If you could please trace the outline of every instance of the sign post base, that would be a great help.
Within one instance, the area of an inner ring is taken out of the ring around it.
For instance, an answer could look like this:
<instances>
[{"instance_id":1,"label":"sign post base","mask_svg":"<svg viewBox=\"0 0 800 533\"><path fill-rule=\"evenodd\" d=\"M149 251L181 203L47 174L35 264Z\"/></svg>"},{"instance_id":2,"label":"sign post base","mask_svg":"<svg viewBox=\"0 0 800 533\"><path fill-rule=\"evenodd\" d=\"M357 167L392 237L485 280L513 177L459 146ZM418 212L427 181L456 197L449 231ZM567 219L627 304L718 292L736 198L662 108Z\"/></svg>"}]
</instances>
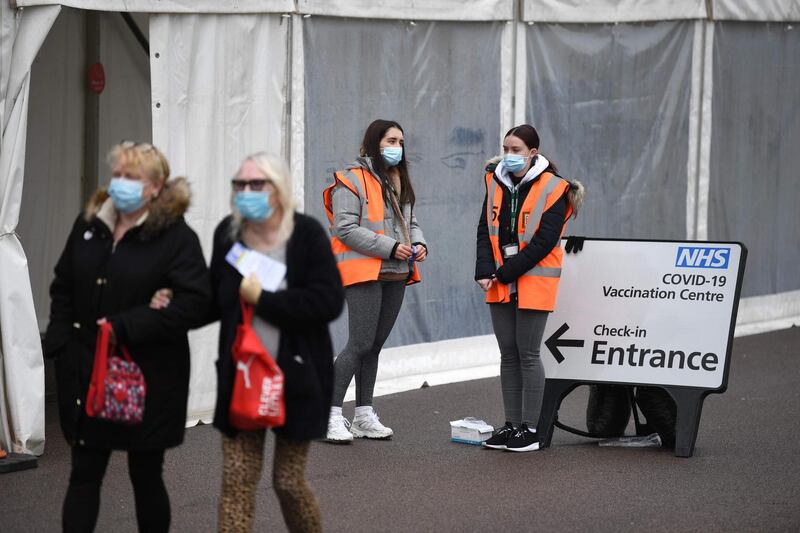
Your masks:
<instances>
[{"instance_id":1,"label":"sign post base","mask_svg":"<svg viewBox=\"0 0 800 533\"><path fill-rule=\"evenodd\" d=\"M676 403L677 408L675 456L688 458L693 455L699 425L703 402L705 398L711 391L703 389L663 386ZM577 387L581 385L589 385L593 382L573 380L553 379L547 379L546 382L541 412L537 430L542 437L540 441L541 448L545 448L550 446L559 408L564 398ZM631 383L622 385L636 386Z\"/></svg>"},{"instance_id":2,"label":"sign post base","mask_svg":"<svg viewBox=\"0 0 800 533\"><path fill-rule=\"evenodd\" d=\"M27 454L10 453L5 457L0 460L0 474L22 470L36 468L38 463L38 460L36 456Z\"/></svg>"}]
</instances>

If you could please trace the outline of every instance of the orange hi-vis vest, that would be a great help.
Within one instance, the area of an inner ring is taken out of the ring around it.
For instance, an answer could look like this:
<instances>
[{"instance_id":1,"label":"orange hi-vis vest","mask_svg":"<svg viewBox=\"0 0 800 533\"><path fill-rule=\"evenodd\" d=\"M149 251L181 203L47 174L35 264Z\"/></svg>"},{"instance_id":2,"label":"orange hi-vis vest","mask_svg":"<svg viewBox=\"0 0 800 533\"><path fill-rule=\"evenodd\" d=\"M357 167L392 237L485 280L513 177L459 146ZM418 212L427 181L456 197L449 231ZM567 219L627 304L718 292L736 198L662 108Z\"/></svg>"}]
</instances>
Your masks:
<instances>
[{"instance_id":1,"label":"orange hi-vis vest","mask_svg":"<svg viewBox=\"0 0 800 533\"><path fill-rule=\"evenodd\" d=\"M517 280L518 308L548 311L554 311L564 251L558 243L546 257ZM543 213L559 200L569 188L569 183L561 178L549 172L544 172L534 182L519 212L517 226L520 253L529 244L539 226ZM503 258L499 240L500 221L499 216L503 199L503 187L493 179L493 171L485 175L487 192L487 221L496 269L503 265ZM511 301L511 287L496 281L486 295L486 303L507 303ZM562 234L573 209L568 207Z\"/></svg>"},{"instance_id":2,"label":"orange hi-vis vest","mask_svg":"<svg viewBox=\"0 0 800 533\"><path fill-rule=\"evenodd\" d=\"M334 173L334 183L323 191L324 206L330 225L332 250L336 260L344 286L378 280L382 263L382 258L362 254L348 247L334 235L334 217L332 199L334 188L340 184L348 189L359 198L361 206L360 226L380 234L384 234L384 203L382 187L379 181L367 169L355 167ZM413 272L407 284L419 283L420 278L416 263L414 263Z\"/></svg>"}]
</instances>

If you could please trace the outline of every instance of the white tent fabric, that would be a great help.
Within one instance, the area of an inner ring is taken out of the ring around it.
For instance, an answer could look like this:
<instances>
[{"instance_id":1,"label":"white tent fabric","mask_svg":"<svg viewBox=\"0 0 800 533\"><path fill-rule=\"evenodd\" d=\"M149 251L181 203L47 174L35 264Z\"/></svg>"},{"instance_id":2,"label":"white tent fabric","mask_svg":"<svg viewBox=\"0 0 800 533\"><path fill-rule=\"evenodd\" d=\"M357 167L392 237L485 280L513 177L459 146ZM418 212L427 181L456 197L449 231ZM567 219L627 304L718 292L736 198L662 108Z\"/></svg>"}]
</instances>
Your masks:
<instances>
[{"instance_id":1,"label":"white tent fabric","mask_svg":"<svg viewBox=\"0 0 800 533\"><path fill-rule=\"evenodd\" d=\"M75 8L97 10L160 13L293 13L377 19L440 20L512 20L515 0L375 0L233 0L222 2L218 0L61 0L15 0L15 4L20 7L58 4ZM800 21L800 0L608 0L519 0L522 5L523 20L527 22L569 22L592 23L698 19L768 21Z\"/></svg>"},{"instance_id":2,"label":"white tent fabric","mask_svg":"<svg viewBox=\"0 0 800 533\"><path fill-rule=\"evenodd\" d=\"M234 13L238 14L253 13L279 13L292 12L294 8L294 0L138 0L64 0L60 1L46 0L15 0L17 7L23 7L40 5L57 4L82 9L116 12L177 13L195 14L202 13Z\"/></svg>"},{"instance_id":3,"label":"white tent fabric","mask_svg":"<svg viewBox=\"0 0 800 533\"><path fill-rule=\"evenodd\" d=\"M174 174L187 176L191 185L194 201L186 220L198 232L208 260L211 252L213 231L220 220L230 212L230 181L244 157L259 150L283 155L287 140L284 135L287 123L285 112L287 92L288 18L274 15L154 15L150 24L150 49L152 76L153 141L166 153ZM217 328L211 326L191 334L192 366L189 406L189 424L199 419L208 421L213 410L216 392Z\"/></svg>"},{"instance_id":4,"label":"white tent fabric","mask_svg":"<svg viewBox=\"0 0 800 533\"><path fill-rule=\"evenodd\" d=\"M496 20L511 20L514 15L514 0L470 0L466 2L462 0L298 0L298 12L305 14L345 17L376 19L411 20L491 21Z\"/></svg>"},{"instance_id":5,"label":"white tent fabric","mask_svg":"<svg viewBox=\"0 0 800 533\"><path fill-rule=\"evenodd\" d=\"M533 22L576 23L593 23L678 20L687 19L706 18L706 0L677 0L656 2L649 0L523 0L523 20Z\"/></svg>"},{"instance_id":6,"label":"white tent fabric","mask_svg":"<svg viewBox=\"0 0 800 533\"><path fill-rule=\"evenodd\" d=\"M0 7L0 57L2 61L0 65L0 122L2 126L2 138L0 142L0 446L13 452L42 454L44 447L44 379L42 353L25 254L15 232L19 217L23 181L31 65L40 47L59 12L61 7L45 7L27 10L23 14L14 13L4 1Z\"/></svg>"},{"instance_id":7,"label":"white tent fabric","mask_svg":"<svg viewBox=\"0 0 800 533\"><path fill-rule=\"evenodd\" d=\"M772 21L776 22L785 21L800 21L800 0L713 0L713 19L718 20L761 21Z\"/></svg>"}]
</instances>

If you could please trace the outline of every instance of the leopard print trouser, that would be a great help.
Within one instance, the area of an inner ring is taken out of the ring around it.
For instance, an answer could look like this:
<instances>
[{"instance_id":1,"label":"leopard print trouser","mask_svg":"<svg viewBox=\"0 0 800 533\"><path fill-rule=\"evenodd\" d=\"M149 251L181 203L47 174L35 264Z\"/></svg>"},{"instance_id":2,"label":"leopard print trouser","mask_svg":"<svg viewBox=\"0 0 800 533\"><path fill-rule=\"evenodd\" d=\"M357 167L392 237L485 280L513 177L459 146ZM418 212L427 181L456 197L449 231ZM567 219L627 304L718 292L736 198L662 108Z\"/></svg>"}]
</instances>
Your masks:
<instances>
[{"instance_id":1,"label":"leopard print trouser","mask_svg":"<svg viewBox=\"0 0 800 533\"><path fill-rule=\"evenodd\" d=\"M250 533L253 525L257 484L261 475L265 435L265 430L239 432L234 439L223 435L223 479L219 513L218 531L222 533ZM305 478L305 465L310 445L310 441L292 441L277 436L275 450L273 472L273 486L279 500L285 522L290 532L322 532L319 506L316 498Z\"/></svg>"}]
</instances>

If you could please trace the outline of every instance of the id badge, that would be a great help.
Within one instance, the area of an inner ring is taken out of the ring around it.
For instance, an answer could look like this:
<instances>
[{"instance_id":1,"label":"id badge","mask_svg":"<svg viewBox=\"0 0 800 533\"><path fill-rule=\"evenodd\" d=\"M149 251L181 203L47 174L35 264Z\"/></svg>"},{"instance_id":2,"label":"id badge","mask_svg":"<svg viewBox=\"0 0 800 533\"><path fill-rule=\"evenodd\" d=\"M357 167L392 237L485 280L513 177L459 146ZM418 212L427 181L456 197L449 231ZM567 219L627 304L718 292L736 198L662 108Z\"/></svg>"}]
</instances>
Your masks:
<instances>
[{"instance_id":1,"label":"id badge","mask_svg":"<svg viewBox=\"0 0 800 533\"><path fill-rule=\"evenodd\" d=\"M509 244L502 247L503 252L503 258L509 258L515 256L519 251L519 244Z\"/></svg>"}]
</instances>

